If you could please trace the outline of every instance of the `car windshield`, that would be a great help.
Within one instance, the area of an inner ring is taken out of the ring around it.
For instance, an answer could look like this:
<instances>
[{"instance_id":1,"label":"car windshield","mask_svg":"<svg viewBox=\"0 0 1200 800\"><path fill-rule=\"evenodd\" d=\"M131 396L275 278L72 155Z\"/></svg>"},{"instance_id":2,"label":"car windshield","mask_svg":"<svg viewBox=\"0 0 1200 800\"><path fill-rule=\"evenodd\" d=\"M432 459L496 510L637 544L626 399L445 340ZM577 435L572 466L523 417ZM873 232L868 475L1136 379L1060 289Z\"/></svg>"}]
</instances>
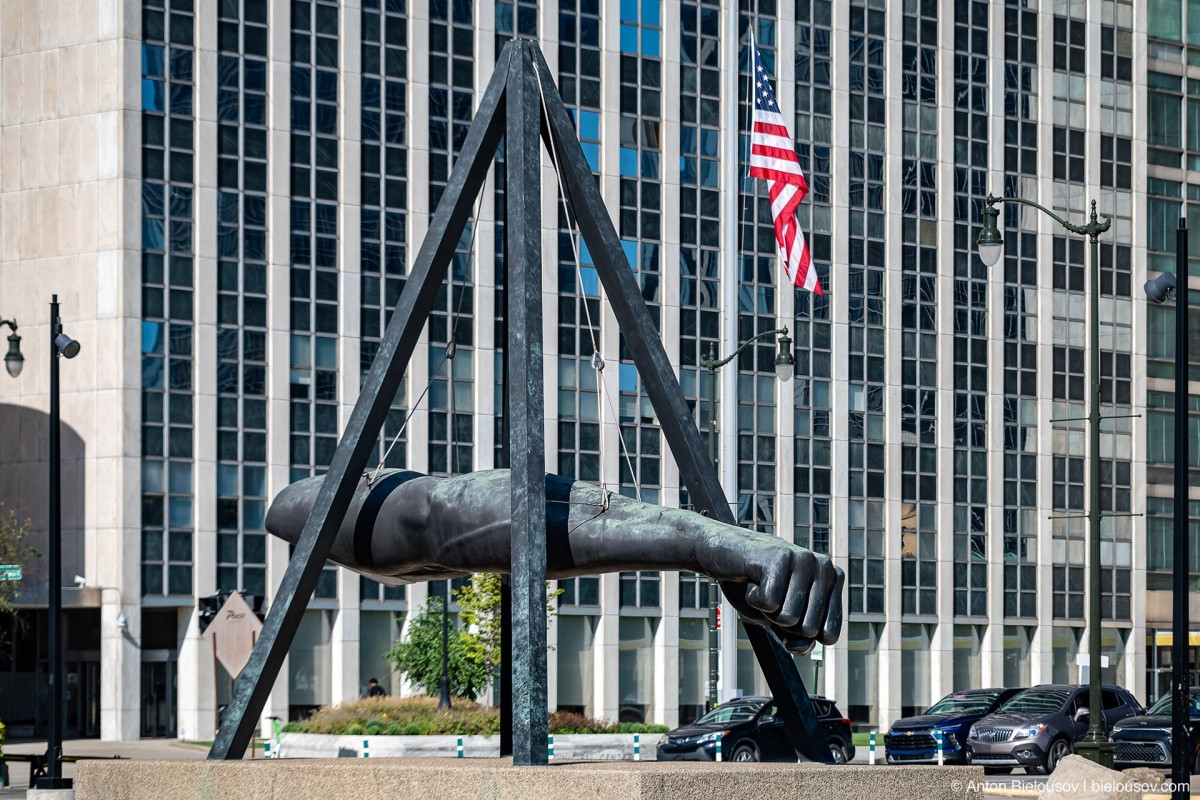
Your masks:
<instances>
[{"instance_id":1,"label":"car windshield","mask_svg":"<svg viewBox=\"0 0 1200 800\"><path fill-rule=\"evenodd\" d=\"M696 720L694 724L720 724L744 722L752 719L765 704L761 702L743 703L720 706Z\"/></svg>"},{"instance_id":2,"label":"car windshield","mask_svg":"<svg viewBox=\"0 0 1200 800\"><path fill-rule=\"evenodd\" d=\"M963 715L986 712L999 695L998 691L988 693L977 693L956 695L952 694L944 698L928 709L927 714L959 714Z\"/></svg>"},{"instance_id":3,"label":"car windshield","mask_svg":"<svg viewBox=\"0 0 1200 800\"><path fill-rule=\"evenodd\" d=\"M1028 690L1018 694L1001 706L997 713L1008 713L1027 714L1038 713L1045 714L1055 712L1062 708L1070 695L1070 690Z\"/></svg>"},{"instance_id":4,"label":"car windshield","mask_svg":"<svg viewBox=\"0 0 1200 800\"><path fill-rule=\"evenodd\" d=\"M1157 701L1146 713L1148 715L1169 715L1172 711L1172 694L1166 694ZM1192 693L1190 700L1189 716L1200 716L1200 694Z\"/></svg>"}]
</instances>

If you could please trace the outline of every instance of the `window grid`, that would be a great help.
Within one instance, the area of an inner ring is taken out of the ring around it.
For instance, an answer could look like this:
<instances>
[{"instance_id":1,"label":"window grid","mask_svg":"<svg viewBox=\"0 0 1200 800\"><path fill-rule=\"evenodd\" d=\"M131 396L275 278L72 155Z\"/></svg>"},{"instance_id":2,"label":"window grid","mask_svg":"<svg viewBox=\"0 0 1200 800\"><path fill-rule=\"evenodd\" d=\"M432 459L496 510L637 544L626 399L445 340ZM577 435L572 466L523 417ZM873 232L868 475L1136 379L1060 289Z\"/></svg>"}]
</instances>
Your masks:
<instances>
[{"instance_id":1,"label":"window grid","mask_svg":"<svg viewBox=\"0 0 1200 800\"><path fill-rule=\"evenodd\" d=\"M798 289L794 291L793 337L795 365L792 392L794 437L793 508L794 517L793 542L826 555L830 552L829 506L832 445L830 432L832 344L829 295L834 280L826 261L831 249L831 156L832 102L831 77L832 3L828 0L796 0L795 124L797 156L811 188L798 213L826 294L820 296Z\"/></svg>"},{"instance_id":2,"label":"window grid","mask_svg":"<svg viewBox=\"0 0 1200 800\"><path fill-rule=\"evenodd\" d=\"M193 444L193 163L194 140L193 77L195 23L191 0L145 0L142 9L142 454L142 595L191 596L194 527Z\"/></svg>"},{"instance_id":3,"label":"window grid","mask_svg":"<svg viewBox=\"0 0 1200 800\"><path fill-rule=\"evenodd\" d=\"M1037 74L1038 16L1036 8L1025 7L1023 0L1006 0L1005 17L1005 176L1037 175Z\"/></svg>"},{"instance_id":4,"label":"window grid","mask_svg":"<svg viewBox=\"0 0 1200 800\"><path fill-rule=\"evenodd\" d=\"M1004 315L1004 500L1003 527L1004 577L1004 613L1006 617L1036 617L1037 577L1037 435L1038 431L1037 398L1037 286L1037 233L1019 229L1028 215L1022 212L1010 216L1016 230L1006 237Z\"/></svg>"},{"instance_id":5,"label":"window grid","mask_svg":"<svg viewBox=\"0 0 1200 800\"><path fill-rule=\"evenodd\" d=\"M658 0L628 0L620 4L620 127L619 160L620 188L618 228L627 260L634 271L656 327L661 325L661 133L662 119L661 64L662 11ZM629 458L620 457L620 492L630 496L639 493L646 502L658 502L661 488L661 435L650 400L644 391L622 335L619 348L619 408L620 434Z\"/></svg>"},{"instance_id":6,"label":"window grid","mask_svg":"<svg viewBox=\"0 0 1200 800\"><path fill-rule=\"evenodd\" d=\"M988 5L980 1L956 5L954 118L955 176L953 319L954 346L954 430L955 614L976 616L986 614L987 491L988 483L987 405L988 399L988 271L977 255L974 240L987 188L988 134L987 72L988 54Z\"/></svg>"},{"instance_id":7,"label":"window grid","mask_svg":"<svg viewBox=\"0 0 1200 800\"><path fill-rule=\"evenodd\" d=\"M714 0L681 4L680 251L680 381L685 395L696 405L698 426L708 434L714 417L708 401L718 387L709 387L710 373L698 365L709 352L720 352L720 211L719 126L721 98L719 65L720 3Z\"/></svg>"},{"instance_id":8,"label":"window grid","mask_svg":"<svg viewBox=\"0 0 1200 800\"><path fill-rule=\"evenodd\" d=\"M473 220L464 230L450 264L448 279L438 294L429 321L429 424L428 458L430 474L460 474L474 469L473 425L474 303L474 262L471 251ZM474 3L469 0L430 6L429 35L429 206L435 209L445 188L453 161L461 148L473 115L474 70ZM453 336L453 358L447 358L447 345Z\"/></svg>"},{"instance_id":9,"label":"window grid","mask_svg":"<svg viewBox=\"0 0 1200 800\"><path fill-rule=\"evenodd\" d=\"M600 407L596 370L592 363L593 341L600 341L600 311L599 280L591 254L580 236L573 242L560 205L558 244L558 473L568 477L596 482L600 481ZM564 101L572 115L586 159L594 173L600 173L601 57L599 43L602 5L596 2L560 3L559 83Z\"/></svg>"},{"instance_id":10,"label":"window grid","mask_svg":"<svg viewBox=\"0 0 1200 800\"><path fill-rule=\"evenodd\" d=\"M291 238L290 440L291 481L323 473L331 462L337 444L338 304L338 125L338 4L332 0L292 0L291 137ZM319 599L336 598L336 567L325 565L313 596Z\"/></svg>"},{"instance_id":11,"label":"window grid","mask_svg":"<svg viewBox=\"0 0 1200 800\"><path fill-rule=\"evenodd\" d=\"M575 607L580 606L599 606L600 578L595 576L582 576L558 580L558 587L561 591L558 600L559 606Z\"/></svg>"},{"instance_id":12,"label":"window grid","mask_svg":"<svg viewBox=\"0 0 1200 800\"><path fill-rule=\"evenodd\" d=\"M736 395L731 399L736 405L736 515L741 526L774 534L776 519L776 492L777 436L775 398L777 383L774 361L777 350L774 337L765 336L739 354L735 360L737 372ZM763 181L744 176L740 194L737 338L739 343L780 327L775 315L778 264L779 260L769 196ZM776 57L774 3L769 11L761 5L752 19L744 2L740 18L743 31L754 25L759 49L773 88L778 88ZM749 47L743 49L740 63L739 108L750 110L753 104L746 94L753 85L754 56ZM749 135L742 132L739 142L743 163L748 163Z\"/></svg>"},{"instance_id":13,"label":"window grid","mask_svg":"<svg viewBox=\"0 0 1200 800\"><path fill-rule=\"evenodd\" d=\"M217 242L218 264L217 323L217 590L262 595L266 593L266 537L264 525L266 502L266 144L266 4L260 0L225 0L220 7L218 26L218 153Z\"/></svg>"},{"instance_id":14,"label":"window grid","mask_svg":"<svg viewBox=\"0 0 1200 800\"><path fill-rule=\"evenodd\" d=\"M623 608L657 608L661 605L660 594L661 573L657 571L622 571L619 577L619 605Z\"/></svg>"},{"instance_id":15,"label":"window grid","mask_svg":"<svg viewBox=\"0 0 1200 800\"><path fill-rule=\"evenodd\" d=\"M881 501L884 496L885 459L883 442L885 378L884 257L885 218L884 208L885 75L884 60L885 13L883 0L856 0L850 7L850 46L849 225L849 270L847 291L849 307L848 407L849 411L848 474L850 557L850 603L853 611L882 612L884 572L882 557L883 521Z\"/></svg>"},{"instance_id":16,"label":"window grid","mask_svg":"<svg viewBox=\"0 0 1200 800\"><path fill-rule=\"evenodd\" d=\"M364 0L362 12L362 44L361 125L362 135L361 222L360 227L361 255L360 376L365 377L377 353L384 329L403 289L407 271L407 110L406 106L408 39L407 0ZM402 381L385 421L372 462L377 464L391 445L384 467L401 469L407 465L407 435L396 437L405 421L406 376ZM364 578L364 598L403 599L403 587L386 587Z\"/></svg>"},{"instance_id":17,"label":"window grid","mask_svg":"<svg viewBox=\"0 0 1200 800\"><path fill-rule=\"evenodd\" d=\"M538 5L537 0L495 0L496 54L500 53L504 45L510 40L517 37L526 37L537 38ZM566 6L567 2L560 5Z\"/></svg>"}]
</instances>

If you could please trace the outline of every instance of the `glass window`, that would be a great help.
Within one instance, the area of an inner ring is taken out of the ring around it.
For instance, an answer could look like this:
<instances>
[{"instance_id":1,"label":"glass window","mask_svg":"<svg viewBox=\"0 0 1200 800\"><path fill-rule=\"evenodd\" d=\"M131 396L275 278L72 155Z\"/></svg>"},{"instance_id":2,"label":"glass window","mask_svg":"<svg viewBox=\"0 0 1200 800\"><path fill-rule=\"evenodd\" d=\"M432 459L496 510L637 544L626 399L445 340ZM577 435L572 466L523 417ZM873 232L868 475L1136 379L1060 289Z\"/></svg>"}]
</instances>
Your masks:
<instances>
[{"instance_id":1,"label":"glass window","mask_svg":"<svg viewBox=\"0 0 1200 800\"><path fill-rule=\"evenodd\" d=\"M619 659L618 668L619 722L648 722L654 699L654 670L653 647L654 636L659 622L658 618L634 617L622 617L619 622Z\"/></svg>"},{"instance_id":2,"label":"glass window","mask_svg":"<svg viewBox=\"0 0 1200 800\"><path fill-rule=\"evenodd\" d=\"M1147 12L1147 35L1152 38L1164 39L1178 42L1182 41L1182 12L1183 4L1177 0L1149 0Z\"/></svg>"}]
</instances>

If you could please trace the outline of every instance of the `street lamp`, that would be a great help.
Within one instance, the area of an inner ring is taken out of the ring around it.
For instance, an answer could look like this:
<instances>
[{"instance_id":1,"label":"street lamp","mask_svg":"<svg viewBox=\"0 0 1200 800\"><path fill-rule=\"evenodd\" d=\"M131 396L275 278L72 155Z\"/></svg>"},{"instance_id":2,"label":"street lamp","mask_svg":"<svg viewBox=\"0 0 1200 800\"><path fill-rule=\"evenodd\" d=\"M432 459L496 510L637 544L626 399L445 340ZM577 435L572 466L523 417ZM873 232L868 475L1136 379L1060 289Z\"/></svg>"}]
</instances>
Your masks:
<instances>
[{"instance_id":1,"label":"street lamp","mask_svg":"<svg viewBox=\"0 0 1200 800\"><path fill-rule=\"evenodd\" d=\"M6 369L10 376L14 378L19 376L23 368L24 358L20 348L21 337L17 334L17 324L15 320L6 320L0 319L0 327L7 326L13 331L8 337L9 348L4 360Z\"/></svg>"},{"instance_id":2,"label":"street lamp","mask_svg":"<svg viewBox=\"0 0 1200 800\"><path fill-rule=\"evenodd\" d=\"M61 603L62 587L61 564L61 512L60 489L61 477L59 383L58 357L74 358L80 352L80 344L62 331L57 294L52 295L50 326L50 416L49 431L50 445L49 478L50 527L49 534L49 636L51 667L51 725L46 757L47 765L47 776L38 780L38 789L70 789L72 784L71 780L62 778L63 699L63 645L61 631Z\"/></svg>"},{"instance_id":3,"label":"street lamp","mask_svg":"<svg viewBox=\"0 0 1200 800\"><path fill-rule=\"evenodd\" d=\"M1189 748L1190 684L1188 573L1190 569L1188 530L1189 458L1188 392L1189 371L1188 306L1188 240L1187 221L1185 217L1179 220L1176 257L1178 276L1167 271L1144 285L1149 302L1160 304L1173 296L1176 303L1175 318L1174 509L1172 678L1172 779L1174 800L1185 800L1189 795L1191 757Z\"/></svg>"},{"instance_id":4,"label":"street lamp","mask_svg":"<svg viewBox=\"0 0 1200 800\"><path fill-rule=\"evenodd\" d=\"M714 413L716 371L729 363L751 344L768 336L778 336L778 351L774 362L776 375L781 382L787 382L793 377L794 361L787 327L774 330L764 331L738 344L735 350L727 357L718 359L715 344L710 343L708 352L700 361L700 366L709 371L708 394L708 415L707 434L710 459L716 466L715 417ZM719 643L718 621L720 597L717 582L710 579L708 596L709 610L709 672L708 709L712 709L718 704L717 692Z\"/></svg>"},{"instance_id":5,"label":"street lamp","mask_svg":"<svg viewBox=\"0 0 1200 800\"><path fill-rule=\"evenodd\" d=\"M1113 745L1107 741L1102 722L1101 681L1100 542L1100 429L1099 255L1098 236L1109 229L1111 221L1110 215L1097 215L1096 202L1092 201L1089 222L1083 225L1073 224L1036 202L1016 197L997 197L989 195L982 210L983 228L977 241L979 255L986 267L996 266L1002 253L1003 240L997 225L999 203L1013 203L1029 206L1045 213L1072 233L1089 237L1090 246L1090 263L1088 290L1090 311L1088 344L1090 368L1088 424L1089 501L1088 510L1089 566L1089 603L1088 620L1089 642L1089 725L1087 734L1075 747L1084 757L1108 767L1112 766Z\"/></svg>"}]
</instances>

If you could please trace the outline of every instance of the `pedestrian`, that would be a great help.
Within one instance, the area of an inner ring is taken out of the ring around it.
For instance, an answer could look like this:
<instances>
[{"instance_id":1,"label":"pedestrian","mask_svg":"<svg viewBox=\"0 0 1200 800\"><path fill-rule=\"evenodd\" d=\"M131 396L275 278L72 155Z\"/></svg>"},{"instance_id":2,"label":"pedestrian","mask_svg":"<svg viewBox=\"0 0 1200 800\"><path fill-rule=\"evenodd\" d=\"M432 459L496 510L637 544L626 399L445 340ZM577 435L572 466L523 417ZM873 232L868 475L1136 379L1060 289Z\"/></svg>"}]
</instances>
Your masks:
<instances>
[{"instance_id":1,"label":"pedestrian","mask_svg":"<svg viewBox=\"0 0 1200 800\"><path fill-rule=\"evenodd\" d=\"M382 686L380 686L376 678L372 677L369 681L366 693L367 698L387 696L387 693Z\"/></svg>"}]
</instances>

